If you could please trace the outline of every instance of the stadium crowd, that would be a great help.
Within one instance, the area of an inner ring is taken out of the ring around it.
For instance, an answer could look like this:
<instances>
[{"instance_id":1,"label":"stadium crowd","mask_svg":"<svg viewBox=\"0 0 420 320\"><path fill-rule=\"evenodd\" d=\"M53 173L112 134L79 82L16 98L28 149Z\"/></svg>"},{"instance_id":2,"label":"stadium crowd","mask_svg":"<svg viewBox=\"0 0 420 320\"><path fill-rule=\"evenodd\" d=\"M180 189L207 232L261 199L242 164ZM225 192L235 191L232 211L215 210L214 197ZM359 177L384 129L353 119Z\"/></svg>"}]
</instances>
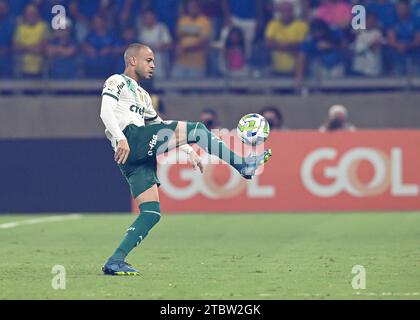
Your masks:
<instances>
[{"instance_id":1,"label":"stadium crowd","mask_svg":"<svg viewBox=\"0 0 420 320\"><path fill-rule=\"evenodd\" d=\"M350 76L370 77L420 74L420 1L398 0L364 0L351 2L344 0L88 0L0 0L0 77L33 78L45 77L70 79L75 78L104 78L113 73L120 73L124 70L122 55L128 43L139 42L147 44L155 51L156 61L155 77L162 79L194 79L206 77L291 77L298 86L306 75L330 79ZM354 30L352 26L352 5L363 4L367 12L366 29ZM66 8L66 28L57 30L51 28L52 13L51 9L56 3Z\"/></svg>"}]
</instances>

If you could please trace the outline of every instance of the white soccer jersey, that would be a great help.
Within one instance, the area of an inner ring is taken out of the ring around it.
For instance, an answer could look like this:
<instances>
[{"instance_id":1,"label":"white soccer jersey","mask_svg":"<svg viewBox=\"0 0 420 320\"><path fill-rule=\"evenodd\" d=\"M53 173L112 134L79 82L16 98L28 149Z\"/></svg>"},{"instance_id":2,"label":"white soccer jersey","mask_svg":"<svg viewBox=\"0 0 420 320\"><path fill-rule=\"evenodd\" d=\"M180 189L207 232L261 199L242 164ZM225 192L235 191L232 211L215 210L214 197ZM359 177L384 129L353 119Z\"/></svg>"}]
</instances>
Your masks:
<instances>
[{"instance_id":1,"label":"white soccer jersey","mask_svg":"<svg viewBox=\"0 0 420 320\"><path fill-rule=\"evenodd\" d=\"M102 97L107 96L111 97L116 100L112 108L112 112L118 124L119 130L113 130L107 125L106 121L104 121L106 128L105 133L108 139L111 141L114 148L117 140L123 138L122 130L124 130L126 126L133 124L140 127L145 125L145 121L152 121L158 119L158 115L153 107L150 95L142 88L138 84L135 80L123 74L114 74L106 80L102 93ZM101 117L104 112L104 104L102 104Z\"/></svg>"}]
</instances>

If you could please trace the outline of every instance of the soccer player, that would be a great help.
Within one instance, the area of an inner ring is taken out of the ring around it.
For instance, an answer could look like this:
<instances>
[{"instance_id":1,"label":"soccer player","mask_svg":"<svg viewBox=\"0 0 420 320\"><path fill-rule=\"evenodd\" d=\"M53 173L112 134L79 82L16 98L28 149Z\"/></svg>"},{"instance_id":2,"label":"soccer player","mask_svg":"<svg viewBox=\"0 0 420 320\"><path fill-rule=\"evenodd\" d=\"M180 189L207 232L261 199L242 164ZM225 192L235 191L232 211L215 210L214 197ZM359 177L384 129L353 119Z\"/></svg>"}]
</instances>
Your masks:
<instances>
[{"instance_id":1,"label":"soccer player","mask_svg":"<svg viewBox=\"0 0 420 320\"><path fill-rule=\"evenodd\" d=\"M189 144L196 143L208 153L217 156L232 166L246 179L251 179L258 167L268 161L271 154L271 149L266 150L260 155L243 158L231 151L218 137L214 135L200 122L171 121L163 121L157 114L152 105L150 95L138 84L142 80L151 78L155 67L153 50L144 45L135 43L128 46L124 54L125 70L123 74L114 74L106 80L103 90L100 116L106 128L105 133L112 145L115 152L114 158L127 181L132 195L140 209L140 214L128 229L118 247L101 269L106 275L139 275L139 271L124 261L129 252L141 242L161 217L158 187L160 183L157 176L157 156L179 146L188 156L189 162L203 173L203 167L200 158Z\"/></svg>"}]
</instances>

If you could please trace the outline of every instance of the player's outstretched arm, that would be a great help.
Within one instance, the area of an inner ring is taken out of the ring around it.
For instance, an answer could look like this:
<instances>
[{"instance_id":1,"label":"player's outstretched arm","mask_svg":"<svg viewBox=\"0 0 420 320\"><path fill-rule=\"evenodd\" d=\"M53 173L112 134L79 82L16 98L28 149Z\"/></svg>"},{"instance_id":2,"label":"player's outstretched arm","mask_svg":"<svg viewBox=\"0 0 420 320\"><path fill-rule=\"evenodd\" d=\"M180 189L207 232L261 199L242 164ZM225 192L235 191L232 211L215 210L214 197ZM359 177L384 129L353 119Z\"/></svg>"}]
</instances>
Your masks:
<instances>
[{"instance_id":1,"label":"player's outstretched arm","mask_svg":"<svg viewBox=\"0 0 420 320\"><path fill-rule=\"evenodd\" d=\"M124 134L118 125L118 122L113 112L113 107L114 109L116 101L114 98L107 95L103 95L102 100L101 107L100 116L106 128L117 141L117 146L114 158L118 164L124 164L128 157L130 150L127 140Z\"/></svg>"}]
</instances>

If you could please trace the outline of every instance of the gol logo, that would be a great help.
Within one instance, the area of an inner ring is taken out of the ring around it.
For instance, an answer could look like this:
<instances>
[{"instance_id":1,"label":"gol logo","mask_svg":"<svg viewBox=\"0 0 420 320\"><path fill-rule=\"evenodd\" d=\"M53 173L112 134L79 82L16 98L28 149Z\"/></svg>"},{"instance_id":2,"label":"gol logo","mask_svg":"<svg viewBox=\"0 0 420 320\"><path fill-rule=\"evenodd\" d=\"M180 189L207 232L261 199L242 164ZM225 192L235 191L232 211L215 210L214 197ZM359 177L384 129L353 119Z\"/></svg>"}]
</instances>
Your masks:
<instances>
[{"instance_id":1,"label":"gol logo","mask_svg":"<svg viewBox=\"0 0 420 320\"><path fill-rule=\"evenodd\" d=\"M215 181L215 172L218 166L227 166L224 164L213 164L205 166L204 174L200 174L199 170L195 170L190 167L182 167L176 164L176 160L185 160L181 163L186 163L186 159L178 159L174 152L167 156L163 162L159 162L159 166L158 175L161 182L160 188L164 191L167 196L177 200L183 200L191 198L197 195L201 194L210 199L224 199L236 197L245 192L247 197L252 198L271 198L275 196L275 187L270 185L263 186L259 184L258 176L247 182L232 168L228 165L230 174L229 178L222 186ZM174 177L170 175L170 171L176 168L177 172L177 181L170 180ZM182 187L176 182L184 182ZM188 185L184 186L187 181Z\"/></svg>"},{"instance_id":2,"label":"gol logo","mask_svg":"<svg viewBox=\"0 0 420 320\"><path fill-rule=\"evenodd\" d=\"M415 196L419 195L419 186L412 184L404 184L402 180L403 173L402 160L402 150L399 148L392 148L389 156L380 150L369 148L355 148L349 150L337 159L337 150L333 148L321 148L313 151L304 159L300 173L302 181L307 190L316 195L322 197L333 197L344 191L353 196L358 197L363 197L376 196L383 193L390 188L392 196ZM319 183L314 176L314 168L316 164L323 160L334 160L338 159L338 164L335 166L328 166L324 168L323 173L325 177L333 180L333 182L327 185ZM358 168L362 161L367 161L374 167L374 174L371 180L367 183L363 183L358 175Z\"/></svg>"}]
</instances>

